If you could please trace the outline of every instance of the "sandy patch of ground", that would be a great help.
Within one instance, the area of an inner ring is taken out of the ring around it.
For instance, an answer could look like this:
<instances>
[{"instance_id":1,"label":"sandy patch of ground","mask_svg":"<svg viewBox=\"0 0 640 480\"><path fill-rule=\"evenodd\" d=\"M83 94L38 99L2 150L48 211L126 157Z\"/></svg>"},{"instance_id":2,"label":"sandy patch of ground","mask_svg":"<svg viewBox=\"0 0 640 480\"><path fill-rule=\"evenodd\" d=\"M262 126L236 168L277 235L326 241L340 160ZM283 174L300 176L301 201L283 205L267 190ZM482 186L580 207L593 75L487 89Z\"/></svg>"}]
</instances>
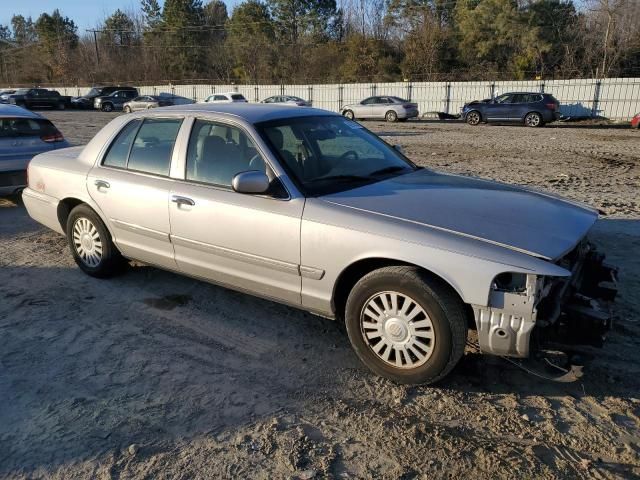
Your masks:
<instances>
[{"instance_id":1,"label":"sandy patch of ground","mask_svg":"<svg viewBox=\"0 0 640 480\"><path fill-rule=\"evenodd\" d=\"M437 387L400 387L372 375L359 364L347 340L334 323L299 311L148 267L134 267L124 276L103 282L88 277L75 268L63 238L33 223L18 202L0 198L0 475L9 478L312 478L459 478L473 472L475 478L629 478L640 475L640 373L638 341L640 318L640 208L639 191L640 135L627 130L562 127L534 130L515 127L470 127L459 124L413 123L394 125L368 123L391 143L400 143L415 162L435 168L539 187L594 204L607 213L594 230L593 237L608 253L611 261L623 267L616 325L606 345L578 383L558 384L535 378L501 359L479 356L471 345L463 361L448 379ZM86 142L112 115L90 112L54 112L49 115L71 141Z\"/></svg>"}]
</instances>

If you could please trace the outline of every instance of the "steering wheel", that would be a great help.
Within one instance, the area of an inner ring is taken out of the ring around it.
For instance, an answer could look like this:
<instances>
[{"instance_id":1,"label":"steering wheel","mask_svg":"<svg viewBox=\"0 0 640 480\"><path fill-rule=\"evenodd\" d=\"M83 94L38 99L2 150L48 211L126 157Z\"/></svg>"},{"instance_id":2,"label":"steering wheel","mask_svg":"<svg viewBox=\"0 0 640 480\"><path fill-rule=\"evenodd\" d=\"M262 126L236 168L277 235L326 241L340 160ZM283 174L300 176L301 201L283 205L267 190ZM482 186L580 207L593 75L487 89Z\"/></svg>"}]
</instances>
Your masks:
<instances>
[{"instance_id":1,"label":"steering wheel","mask_svg":"<svg viewBox=\"0 0 640 480\"><path fill-rule=\"evenodd\" d=\"M359 156L357 152L352 150L349 150L341 155L339 158L339 160L341 160L345 159L349 156L350 156L356 161L360 160L359 159Z\"/></svg>"}]
</instances>

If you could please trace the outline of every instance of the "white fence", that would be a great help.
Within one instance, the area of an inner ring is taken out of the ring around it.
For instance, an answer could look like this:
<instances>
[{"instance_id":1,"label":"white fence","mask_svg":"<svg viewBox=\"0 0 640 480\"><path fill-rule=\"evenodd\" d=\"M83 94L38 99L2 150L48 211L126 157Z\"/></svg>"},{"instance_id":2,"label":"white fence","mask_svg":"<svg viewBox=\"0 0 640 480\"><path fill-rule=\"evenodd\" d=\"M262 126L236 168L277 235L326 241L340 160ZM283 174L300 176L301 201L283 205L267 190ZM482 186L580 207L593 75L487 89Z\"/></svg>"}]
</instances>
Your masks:
<instances>
[{"instance_id":1,"label":"white fence","mask_svg":"<svg viewBox=\"0 0 640 480\"><path fill-rule=\"evenodd\" d=\"M249 101L256 102L273 95L295 95L312 101L315 107L337 111L344 105L356 102L373 95L395 95L417 103L422 115L435 112L458 113L463 104L469 101L483 99L511 91L530 91L551 93L560 101L562 114L571 117L601 117L617 120L628 120L640 111L640 78L614 78L608 79L543 80L537 81L457 82L414 82L298 85L170 85L140 86L139 91L144 94L173 93L199 102L215 92L237 91L243 94ZM78 96L85 93L90 89L79 87L57 88L64 95Z\"/></svg>"}]
</instances>

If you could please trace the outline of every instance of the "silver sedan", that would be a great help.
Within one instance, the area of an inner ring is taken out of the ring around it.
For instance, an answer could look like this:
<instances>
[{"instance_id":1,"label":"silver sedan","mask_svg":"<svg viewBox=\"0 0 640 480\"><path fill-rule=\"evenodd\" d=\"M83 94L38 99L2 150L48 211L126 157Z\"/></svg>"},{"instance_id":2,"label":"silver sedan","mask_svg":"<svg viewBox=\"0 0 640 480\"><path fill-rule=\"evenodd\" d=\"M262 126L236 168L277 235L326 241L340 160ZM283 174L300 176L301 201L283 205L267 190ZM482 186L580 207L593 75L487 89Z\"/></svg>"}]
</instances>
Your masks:
<instances>
[{"instance_id":1,"label":"silver sedan","mask_svg":"<svg viewBox=\"0 0 640 480\"><path fill-rule=\"evenodd\" d=\"M62 134L50 121L39 114L14 105L0 105L0 195L8 195L13 194L25 187L27 182L26 175L27 166L32 157L44 152L69 146Z\"/></svg>"},{"instance_id":2,"label":"silver sedan","mask_svg":"<svg viewBox=\"0 0 640 480\"><path fill-rule=\"evenodd\" d=\"M410 102L399 97L391 96L374 96L365 99L358 103L346 105L342 107L341 112L346 118L352 119L383 119L389 122L404 121L408 119L419 117L418 104Z\"/></svg>"},{"instance_id":3,"label":"silver sedan","mask_svg":"<svg viewBox=\"0 0 640 480\"><path fill-rule=\"evenodd\" d=\"M446 377L463 355L469 326L476 329L480 350L486 354L525 357L536 347L552 342L599 344L610 322L595 298L613 299L615 269L605 264L585 237L599 215L589 207L523 188L420 168L360 124L322 109L246 104L203 104L166 108L120 116L103 128L87 146L38 155L29 166L29 185L22 197L32 218L67 236L70 252L81 270L99 279L120 273L131 259L277 301L345 323L352 346L363 363L378 374L402 383L430 383Z\"/></svg>"},{"instance_id":4,"label":"silver sedan","mask_svg":"<svg viewBox=\"0 0 640 480\"><path fill-rule=\"evenodd\" d=\"M288 105L301 106L312 107L312 101L307 101L299 97L287 95L277 95L266 98L260 102L263 103L275 103Z\"/></svg>"},{"instance_id":5,"label":"silver sedan","mask_svg":"<svg viewBox=\"0 0 640 480\"><path fill-rule=\"evenodd\" d=\"M126 113L130 113L135 111L174 105L169 97L156 96L148 95L142 95L144 96L139 96L124 104L123 107L123 111Z\"/></svg>"}]
</instances>

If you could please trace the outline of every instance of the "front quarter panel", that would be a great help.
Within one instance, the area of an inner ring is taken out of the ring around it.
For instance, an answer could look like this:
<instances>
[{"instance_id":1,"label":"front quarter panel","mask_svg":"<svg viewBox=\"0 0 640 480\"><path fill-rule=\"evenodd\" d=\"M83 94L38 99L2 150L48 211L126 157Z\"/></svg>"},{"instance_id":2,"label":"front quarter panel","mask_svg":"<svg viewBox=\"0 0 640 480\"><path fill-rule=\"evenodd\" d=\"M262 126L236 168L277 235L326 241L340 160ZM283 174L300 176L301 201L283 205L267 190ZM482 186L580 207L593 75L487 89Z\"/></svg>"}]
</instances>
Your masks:
<instances>
[{"instance_id":1,"label":"front quarter panel","mask_svg":"<svg viewBox=\"0 0 640 480\"><path fill-rule=\"evenodd\" d=\"M485 242L431 229L405 221L362 212L327 202L317 198L309 198L306 203L301 229L301 268L323 273L320 279L302 275L302 301L307 308L333 315L332 302L334 286L341 273L349 266L360 260L375 258L391 260L413 264L426 269L445 280L459 295L465 303L487 306L491 284L495 276L503 272L534 273L540 275L567 276L569 272L555 265L536 258Z\"/></svg>"}]
</instances>

